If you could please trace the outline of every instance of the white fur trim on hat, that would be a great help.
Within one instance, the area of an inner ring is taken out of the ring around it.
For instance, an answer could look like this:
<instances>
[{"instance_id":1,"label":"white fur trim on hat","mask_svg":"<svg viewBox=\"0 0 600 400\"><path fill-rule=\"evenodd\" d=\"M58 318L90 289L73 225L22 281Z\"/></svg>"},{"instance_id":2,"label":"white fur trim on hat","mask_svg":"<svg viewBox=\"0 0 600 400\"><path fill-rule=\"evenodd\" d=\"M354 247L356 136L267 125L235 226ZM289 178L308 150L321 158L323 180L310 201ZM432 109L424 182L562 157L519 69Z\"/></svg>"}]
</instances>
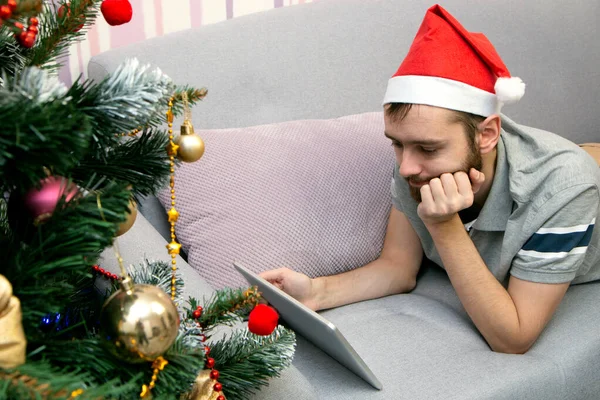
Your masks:
<instances>
[{"instance_id":1,"label":"white fur trim on hat","mask_svg":"<svg viewBox=\"0 0 600 400\"><path fill-rule=\"evenodd\" d=\"M486 117L499 112L502 105L495 94L458 81L437 77L413 75L393 76L388 82L387 90L382 104L397 103L406 103L430 105L474 114Z\"/></svg>"},{"instance_id":2,"label":"white fur trim on hat","mask_svg":"<svg viewBox=\"0 0 600 400\"><path fill-rule=\"evenodd\" d=\"M518 101L523 97L525 90L525 84L520 78L516 77L511 77L509 78L498 78L496 82L494 87L496 95L499 101L503 104L507 104L514 103Z\"/></svg>"}]
</instances>

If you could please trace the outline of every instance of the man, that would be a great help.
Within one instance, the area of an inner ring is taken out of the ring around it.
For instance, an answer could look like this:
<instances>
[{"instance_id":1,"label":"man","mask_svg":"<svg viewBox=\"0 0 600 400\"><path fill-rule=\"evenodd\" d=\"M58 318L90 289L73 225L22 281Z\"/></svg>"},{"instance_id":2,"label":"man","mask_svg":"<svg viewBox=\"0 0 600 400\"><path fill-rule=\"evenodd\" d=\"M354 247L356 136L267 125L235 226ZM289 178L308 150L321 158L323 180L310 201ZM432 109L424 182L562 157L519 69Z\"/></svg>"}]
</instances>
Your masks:
<instances>
[{"instance_id":1,"label":"man","mask_svg":"<svg viewBox=\"0 0 600 400\"><path fill-rule=\"evenodd\" d=\"M507 353L524 353L532 346L552 316L570 285L600 279L600 233L593 228L600 211L600 172L593 159L572 143L551 133L518 125L499 113L502 105L519 99L524 94L524 85L519 78L513 78L489 41L481 34L467 32L444 8L437 5L429 9L406 58L389 82L384 101L385 135L392 140L397 161L392 184L392 208L382 251L378 259L360 268L338 275L313 279L285 268L266 272L261 275L314 310L325 309L363 300L412 291L424 255L445 269L464 307L492 350Z\"/></svg>"}]
</instances>

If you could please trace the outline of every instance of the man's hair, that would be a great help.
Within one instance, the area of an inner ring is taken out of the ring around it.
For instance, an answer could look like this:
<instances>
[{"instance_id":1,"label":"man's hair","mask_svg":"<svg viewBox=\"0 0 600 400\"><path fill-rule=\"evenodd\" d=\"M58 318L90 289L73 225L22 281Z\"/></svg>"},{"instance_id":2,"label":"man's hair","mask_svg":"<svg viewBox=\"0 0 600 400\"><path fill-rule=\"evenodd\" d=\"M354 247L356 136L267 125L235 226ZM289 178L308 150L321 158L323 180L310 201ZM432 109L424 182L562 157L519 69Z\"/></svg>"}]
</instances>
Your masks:
<instances>
[{"instance_id":1,"label":"man's hair","mask_svg":"<svg viewBox=\"0 0 600 400\"><path fill-rule=\"evenodd\" d=\"M474 147L476 134L478 131L478 125L485 120L485 117L461 111L451 110L453 112L449 123L460 123L463 127L466 133L470 145ZM409 103L391 103L385 110L386 115L394 122L401 122L406 116L414 104Z\"/></svg>"}]
</instances>

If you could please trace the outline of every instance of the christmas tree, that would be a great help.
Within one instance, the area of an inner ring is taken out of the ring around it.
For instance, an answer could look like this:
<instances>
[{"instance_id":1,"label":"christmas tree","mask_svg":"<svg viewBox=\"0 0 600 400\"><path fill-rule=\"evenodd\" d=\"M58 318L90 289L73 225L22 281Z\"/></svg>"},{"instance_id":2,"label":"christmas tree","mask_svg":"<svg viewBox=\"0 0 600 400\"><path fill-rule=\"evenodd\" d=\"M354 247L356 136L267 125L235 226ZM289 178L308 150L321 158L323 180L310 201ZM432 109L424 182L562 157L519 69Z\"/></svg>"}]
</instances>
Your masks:
<instances>
[{"instance_id":1,"label":"christmas tree","mask_svg":"<svg viewBox=\"0 0 600 400\"><path fill-rule=\"evenodd\" d=\"M177 213L174 195L169 217L172 239L164 251L170 262L145 260L134 267L124 268L115 238L131 226L136 216L136 197L152 194L170 183L173 194L176 162L195 162L204 152L203 142L193 132L188 109L207 95L206 89L178 86L160 71L129 60L102 81L94 83L81 78L68 88L56 78L61 59L73 42L83 39L85 28L91 26L100 12L111 26L128 22L133 11L127 0L74 0L64 3L35 0L0 0L0 211L0 399L130 399L142 397L158 399L246 399L291 362L295 345L294 333L278 325L276 311L259 302L260 296L255 288L225 289L208 299L182 298L183 282L177 273L176 257L181 247L175 237ZM113 244L122 270L119 277L96 264L102 251ZM248 316L251 333L246 327L223 333L218 327L236 324ZM173 135L173 117L183 112L182 135ZM109 282L105 291L99 281Z\"/></svg>"}]
</instances>

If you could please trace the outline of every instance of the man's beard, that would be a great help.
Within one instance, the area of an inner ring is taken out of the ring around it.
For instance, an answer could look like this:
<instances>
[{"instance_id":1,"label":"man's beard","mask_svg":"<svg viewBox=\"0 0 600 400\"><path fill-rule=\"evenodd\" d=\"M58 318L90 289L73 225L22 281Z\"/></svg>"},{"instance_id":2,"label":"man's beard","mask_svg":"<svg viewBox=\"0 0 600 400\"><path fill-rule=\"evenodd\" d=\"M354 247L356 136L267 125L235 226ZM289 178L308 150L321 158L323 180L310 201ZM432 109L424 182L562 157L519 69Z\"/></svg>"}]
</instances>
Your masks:
<instances>
[{"instance_id":1,"label":"man's beard","mask_svg":"<svg viewBox=\"0 0 600 400\"><path fill-rule=\"evenodd\" d=\"M469 153L463 163L463 166L457 170L452 173L462 171L468 174L471 168L481 171L483 164L482 157L475 143L471 143L469 147ZM405 178L409 185L410 193L414 200L418 203L422 203L421 193L420 191L421 187L414 187L410 184L411 180L414 183L419 183L428 182L435 178L435 177L424 179L420 179L416 177L410 176Z\"/></svg>"}]
</instances>

